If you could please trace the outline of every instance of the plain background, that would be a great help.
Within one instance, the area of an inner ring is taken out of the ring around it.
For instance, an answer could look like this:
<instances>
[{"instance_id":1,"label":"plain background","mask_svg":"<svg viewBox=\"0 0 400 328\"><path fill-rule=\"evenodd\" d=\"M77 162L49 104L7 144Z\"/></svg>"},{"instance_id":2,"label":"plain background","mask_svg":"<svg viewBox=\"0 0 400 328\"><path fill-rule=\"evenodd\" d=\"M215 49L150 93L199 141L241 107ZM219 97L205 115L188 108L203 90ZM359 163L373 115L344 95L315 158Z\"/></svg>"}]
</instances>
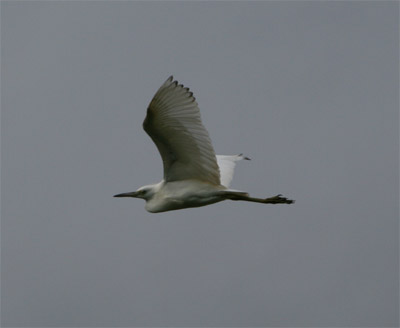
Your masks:
<instances>
[{"instance_id":1,"label":"plain background","mask_svg":"<svg viewBox=\"0 0 400 328\"><path fill-rule=\"evenodd\" d=\"M398 326L399 291L398 228L398 174L399 3L395 1L223 2L1 1L1 78L2 204L1 239L2 325L19 327L106 326ZM280 193L297 201L294 205L265 205L249 203L225 202L202 208L158 214L147 214L142 200L112 198L113 194L135 190L143 184L158 182L163 176L158 151L141 127L149 101L170 74L194 91L217 154L247 154L253 161L238 164L232 187L250 192L253 196L266 197Z\"/></svg>"}]
</instances>

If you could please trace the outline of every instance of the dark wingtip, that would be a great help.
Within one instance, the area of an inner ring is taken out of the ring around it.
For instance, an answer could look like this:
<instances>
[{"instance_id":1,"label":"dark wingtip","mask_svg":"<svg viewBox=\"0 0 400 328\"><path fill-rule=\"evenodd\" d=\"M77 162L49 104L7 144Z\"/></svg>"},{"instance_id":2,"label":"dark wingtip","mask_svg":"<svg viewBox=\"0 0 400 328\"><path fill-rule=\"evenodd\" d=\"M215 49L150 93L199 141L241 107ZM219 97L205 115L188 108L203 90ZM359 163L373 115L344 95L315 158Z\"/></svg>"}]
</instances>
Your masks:
<instances>
[{"instance_id":1,"label":"dark wingtip","mask_svg":"<svg viewBox=\"0 0 400 328\"><path fill-rule=\"evenodd\" d=\"M239 156L243 157L244 160L252 160L248 157L242 155L244 154L242 153L237 156Z\"/></svg>"}]
</instances>

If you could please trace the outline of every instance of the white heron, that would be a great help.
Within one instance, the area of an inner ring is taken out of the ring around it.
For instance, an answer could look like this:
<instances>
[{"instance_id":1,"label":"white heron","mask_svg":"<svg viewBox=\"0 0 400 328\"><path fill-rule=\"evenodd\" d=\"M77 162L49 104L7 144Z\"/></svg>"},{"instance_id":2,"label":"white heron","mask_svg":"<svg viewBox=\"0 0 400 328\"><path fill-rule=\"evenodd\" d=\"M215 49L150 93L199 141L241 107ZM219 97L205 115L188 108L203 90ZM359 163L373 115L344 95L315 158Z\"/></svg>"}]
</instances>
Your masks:
<instances>
[{"instance_id":1,"label":"white heron","mask_svg":"<svg viewBox=\"0 0 400 328\"><path fill-rule=\"evenodd\" d=\"M242 155L224 156L215 154L209 135L202 123L198 106L192 92L176 81L170 76L158 90L149 105L143 127L157 146L163 161L164 176L162 181L158 183L141 187L136 191L118 194L113 197L128 197L141 198L146 201L145 210L154 213L208 205L225 200L246 201L267 204L290 204L295 202L279 195L265 199L250 197L248 193L229 188L236 162L247 158Z\"/></svg>"}]
</instances>

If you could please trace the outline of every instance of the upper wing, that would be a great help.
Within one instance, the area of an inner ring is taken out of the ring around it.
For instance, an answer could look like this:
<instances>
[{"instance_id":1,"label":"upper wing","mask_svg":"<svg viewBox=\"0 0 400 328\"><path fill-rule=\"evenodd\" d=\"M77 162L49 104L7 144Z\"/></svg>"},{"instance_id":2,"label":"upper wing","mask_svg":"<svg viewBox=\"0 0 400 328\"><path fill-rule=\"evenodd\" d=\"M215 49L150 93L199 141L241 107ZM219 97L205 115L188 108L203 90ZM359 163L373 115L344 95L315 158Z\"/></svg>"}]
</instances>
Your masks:
<instances>
[{"instance_id":1,"label":"upper wing","mask_svg":"<svg viewBox=\"0 0 400 328\"><path fill-rule=\"evenodd\" d=\"M220 175L214 150L208 133L202 124L199 109L192 92L185 88L176 81L173 82L172 75L158 90L152 100L147 110L147 115L143 123L143 128L153 140L157 147L161 155L164 168L164 177L165 181L174 181L190 179L196 179L206 181L218 185L220 184Z\"/></svg>"}]
</instances>

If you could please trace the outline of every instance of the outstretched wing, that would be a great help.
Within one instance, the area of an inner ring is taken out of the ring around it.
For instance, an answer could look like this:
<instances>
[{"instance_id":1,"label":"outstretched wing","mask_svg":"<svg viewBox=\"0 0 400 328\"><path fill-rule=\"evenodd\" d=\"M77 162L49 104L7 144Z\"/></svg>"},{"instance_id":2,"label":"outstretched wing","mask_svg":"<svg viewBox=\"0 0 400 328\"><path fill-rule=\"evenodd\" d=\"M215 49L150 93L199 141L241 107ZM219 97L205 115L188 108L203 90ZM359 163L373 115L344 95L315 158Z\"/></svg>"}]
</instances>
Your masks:
<instances>
[{"instance_id":1,"label":"outstretched wing","mask_svg":"<svg viewBox=\"0 0 400 328\"><path fill-rule=\"evenodd\" d=\"M174 181L190 179L202 180L216 185L220 185L220 175L215 153L208 133L202 123L198 106L192 92L176 81L175 82L171 75L159 89L154 96L147 110L147 115L143 123L143 128L153 140L157 147L162 158L164 169L164 181Z\"/></svg>"},{"instance_id":2,"label":"outstretched wing","mask_svg":"<svg viewBox=\"0 0 400 328\"><path fill-rule=\"evenodd\" d=\"M243 154L238 154L240 155L233 155L229 156L225 155L216 155L217 161L218 167L219 165L220 175L221 185L226 186L228 189L233 178L235 166L236 166L236 162L244 159L245 160L251 160L247 157L243 156Z\"/></svg>"}]
</instances>

